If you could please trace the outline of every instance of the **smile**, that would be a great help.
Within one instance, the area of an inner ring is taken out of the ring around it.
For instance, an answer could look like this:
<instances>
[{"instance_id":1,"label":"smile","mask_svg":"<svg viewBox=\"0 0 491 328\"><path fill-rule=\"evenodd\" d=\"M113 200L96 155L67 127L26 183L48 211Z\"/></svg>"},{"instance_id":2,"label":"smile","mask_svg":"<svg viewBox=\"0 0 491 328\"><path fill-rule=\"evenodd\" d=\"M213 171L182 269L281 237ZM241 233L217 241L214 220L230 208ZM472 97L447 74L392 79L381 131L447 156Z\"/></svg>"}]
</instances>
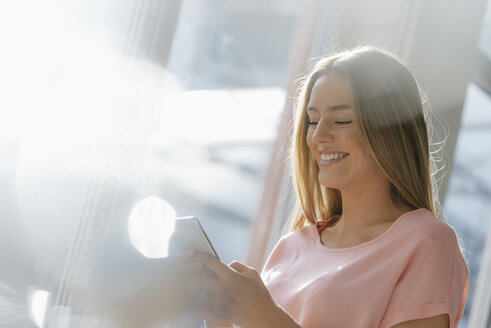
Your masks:
<instances>
[{"instance_id":1,"label":"smile","mask_svg":"<svg viewBox=\"0 0 491 328\"><path fill-rule=\"evenodd\" d=\"M347 156L349 154L347 153L328 153L330 154L321 153L320 156L321 161L328 161L332 160L341 159Z\"/></svg>"}]
</instances>

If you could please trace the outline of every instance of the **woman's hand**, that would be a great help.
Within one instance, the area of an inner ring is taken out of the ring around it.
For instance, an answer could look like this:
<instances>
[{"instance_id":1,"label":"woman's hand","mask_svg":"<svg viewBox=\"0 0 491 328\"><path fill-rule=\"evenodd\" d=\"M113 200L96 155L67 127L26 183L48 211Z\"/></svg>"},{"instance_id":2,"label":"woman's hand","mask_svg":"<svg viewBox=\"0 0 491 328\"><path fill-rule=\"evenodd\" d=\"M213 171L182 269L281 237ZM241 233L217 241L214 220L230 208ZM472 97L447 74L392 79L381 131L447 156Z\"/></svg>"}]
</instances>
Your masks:
<instances>
[{"instance_id":1,"label":"woman's hand","mask_svg":"<svg viewBox=\"0 0 491 328\"><path fill-rule=\"evenodd\" d=\"M194 250L161 259L141 259L130 267L105 274L93 282L94 286L91 294L103 313L109 313L124 326L137 327L146 327L155 323L171 321L178 318L188 316L195 290L190 289L189 280L196 274L191 264L195 254Z\"/></svg>"},{"instance_id":2,"label":"woman's hand","mask_svg":"<svg viewBox=\"0 0 491 328\"><path fill-rule=\"evenodd\" d=\"M196 254L193 259L197 269L196 274L192 281L199 295L198 305L206 318L214 319L219 318L243 327L300 327L280 306L275 303L261 279L259 273L254 269L236 261L228 266L212 256L201 254Z\"/></svg>"}]
</instances>

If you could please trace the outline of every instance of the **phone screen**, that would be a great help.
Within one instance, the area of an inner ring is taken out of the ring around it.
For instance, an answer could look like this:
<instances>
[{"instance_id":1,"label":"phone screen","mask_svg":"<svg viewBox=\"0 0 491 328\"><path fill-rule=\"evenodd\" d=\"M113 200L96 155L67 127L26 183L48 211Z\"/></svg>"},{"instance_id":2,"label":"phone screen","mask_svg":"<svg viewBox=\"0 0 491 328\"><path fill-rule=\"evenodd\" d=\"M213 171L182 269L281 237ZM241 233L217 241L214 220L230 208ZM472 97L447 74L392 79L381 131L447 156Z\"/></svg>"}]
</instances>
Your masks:
<instances>
[{"instance_id":1,"label":"phone screen","mask_svg":"<svg viewBox=\"0 0 491 328\"><path fill-rule=\"evenodd\" d=\"M175 249L178 251L184 251L188 249L193 249L197 251L195 252L208 254L219 258L214 248L200 223L196 217L185 217L181 218L177 218L175 222L175 229L170 241L170 249Z\"/></svg>"}]
</instances>

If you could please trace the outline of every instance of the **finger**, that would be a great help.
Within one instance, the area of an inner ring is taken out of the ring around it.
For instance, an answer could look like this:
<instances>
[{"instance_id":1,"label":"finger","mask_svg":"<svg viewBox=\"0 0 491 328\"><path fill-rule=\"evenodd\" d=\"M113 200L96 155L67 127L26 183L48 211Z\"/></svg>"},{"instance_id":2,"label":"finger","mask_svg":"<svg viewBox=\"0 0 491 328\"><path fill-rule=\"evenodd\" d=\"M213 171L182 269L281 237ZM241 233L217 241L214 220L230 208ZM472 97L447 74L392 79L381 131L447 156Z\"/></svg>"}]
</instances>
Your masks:
<instances>
[{"instance_id":1,"label":"finger","mask_svg":"<svg viewBox=\"0 0 491 328\"><path fill-rule=\"evenodd\" d=\"M188 262L193 258L196 253L197 252L193 249L189 249L184 251L183 251L174 256L174 259L179 262L182 263Z\"/></svg>"},{"instance_id":2,"label":"finger","mask_svg":"<svg viewBox=\"0 0 491 328\"><path fill-rule=\"evenodd\" d=\"M243 274L247 274L256 273L257 271L253 268L242 263L238 261L234 261L228 265L230 267L236 271Z\"/></svg>"},{"instance_id":3,"label":"finger","mask_svg":"<svg viewBox=\"0 0 491 328\"><path fill-rule=\"evenodd\" d=\"M220 293L221 289L221 284L220 280L214 277L211 277L204 272L197 272L193 277L189 279L190 283L192 289L199 293L202 292L207 292L211 293L216 294Z\"/></svg>"},{"instance_id":4,"label":"finger","mask_svg":"<svg viewBox=\"0 0 491 328\"><path fill-rule=\"evenodd\" d=\"M215 278L211 278L207 276L199 275L191 278L188 287L191 293L192 297L192 301L193 307L203 314L208 313L211 309L214 303L218 298L221 293L221 287L219 281Z\"/></svg>"},{"instance_id":5,"label":"finger","mask_svg":"<svg viewBox=\"0 0 491 328\"><path fill-rule=\"evenodd\" d=\"M199 259L195 258L193 258L191 262L189 262L181 268L184 275L194 275L197 273L203 274L209 276L207 277L212 277L216 278L218 276L210 270L205 266L203 264Z\"/></svg>"},{"instance_id":6,"label":"finger","mask_svg":"<svg viewBox=\"0 0 491 328\"><path fill-rule=\"evenodd\" d=\"M206 328L223 328L227 327L233 328L233 324L228 321L222 319L212 315L209 314L205 316L205 324Z\"/></svg>"},{"instance_id":7,"label":"finger","mask_svg":"<svg viewBox=\"0 0 491 328\"><path fill-rule=\"evenodd\" d=\"M169 264L167 265L172 265L172 269L177 277L183 279L203 270L204 268L201 262L193 258L194 252L185 252L187 253L178 254L179 258L175 258L169 259Z\"/></svg>"},{"instance_id":8,"label":"finger","mask_svg":"<svg viewBox=\"0 0 491 328\"><path fill-rule=\"evenodd\" d=\"M195 260L194 261L189 263L184 266L184 270L186 273L193 274L197 273L202 271L204 267L203 266L202 262Z\"/></svg>"},{"instance_id":9,"label":"finger","mask_svg":"<svg viewBox=\"0 0 491 328\"><path fill-rule=\"evenodd\" d=\"M233 276L235 272L228 266L227 265L216 258L205 254L196 254L193 259L199 259L203 264L206 267L220 278L230 279L234 277Z\"/></svg>"}]
</instances>

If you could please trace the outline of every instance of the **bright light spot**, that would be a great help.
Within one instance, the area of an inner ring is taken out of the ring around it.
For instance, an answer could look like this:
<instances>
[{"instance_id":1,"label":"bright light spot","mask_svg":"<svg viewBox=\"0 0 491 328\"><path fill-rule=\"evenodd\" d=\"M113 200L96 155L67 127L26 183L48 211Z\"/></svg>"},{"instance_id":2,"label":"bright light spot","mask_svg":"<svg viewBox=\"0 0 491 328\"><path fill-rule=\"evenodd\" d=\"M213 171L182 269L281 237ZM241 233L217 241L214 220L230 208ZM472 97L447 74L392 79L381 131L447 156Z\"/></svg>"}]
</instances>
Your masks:
<instances>
[{"instance_id":1,"label":"bright light spot","mask_svg":"<svg viewBox=\"0 0 491 328\"><path fill-rule=\"evenodd\" d=\"M264 280L266 280L270 281L276 278L281 275L281 272L276 270L271 270L269 271L264 273Z\"/></svg>"},{"instance_id":2,"label":"bright light spot","mask_svg":"<svg viewBox=\"0 0 491 328\"><path fill-rule=\"evenodd\" d=\"M337 269L338 271L341 270L343 269L341 268L343 268L340 264Z\"/></svg>"},{"instance_id":3,"label":"bright light spot","mask_svg":"<svg viewBox=\"0 0 491 328\"><path fill-rule=\"evenodd\" d=\"M131 212L129 220L128 228L131 241L138 251L147 257L152 258L168 257L168 247L169 239L174 230L176 215L175 211L170 204L158 197L152 196L144 199L134 206Z\"/></svg>"},{"instance_id":4,"label":"bright light spot","mask_svg":"<svg viewBox=\"0 0 491 328\"><path fill-rule=\"evenodd\" d=\"M304 288L308 287L311 283L315 281L317 279L314 279L316 278L312 279L299 286L297 289L297 292L299 292L303 290Z\"/></svg>"},{"instance_id":5,"label":"bright light spot","mask_svg":"<svg viewBox=\"0 0 491 328\"><path fill-rule=\"evenodd\" d=\"M45 315L49 296L49 292L42 290L37 290L32 293L30 298L31 300L31 308L30 308L33 319L37 326L41 328L44 324Z\"/></svg>"},{"instance_id":6,"label":"bright light spot","mask_svg":"<svg viewBox=\"0 0 491 328\"><path fill-rule=\"evenodd\" d=\"M273 122L277 122L282 109L285 96L282 90L278 88L264 89L209 90L195 90L181 93L177 93L166 98L161 117L160 127L166 136L191 144L204 146L216 143L223 143L226 138L227 143L248 141L253 142L262 142L274 140L276 127ZM229 118L233 112L234 120L242 124L229 124ZM186 129L175 122L180 122L186 117ZM251 133L250 126L254 126L254 133ZM189 134L185 131L194 131Z\"/></svg>"}]
</instances>

